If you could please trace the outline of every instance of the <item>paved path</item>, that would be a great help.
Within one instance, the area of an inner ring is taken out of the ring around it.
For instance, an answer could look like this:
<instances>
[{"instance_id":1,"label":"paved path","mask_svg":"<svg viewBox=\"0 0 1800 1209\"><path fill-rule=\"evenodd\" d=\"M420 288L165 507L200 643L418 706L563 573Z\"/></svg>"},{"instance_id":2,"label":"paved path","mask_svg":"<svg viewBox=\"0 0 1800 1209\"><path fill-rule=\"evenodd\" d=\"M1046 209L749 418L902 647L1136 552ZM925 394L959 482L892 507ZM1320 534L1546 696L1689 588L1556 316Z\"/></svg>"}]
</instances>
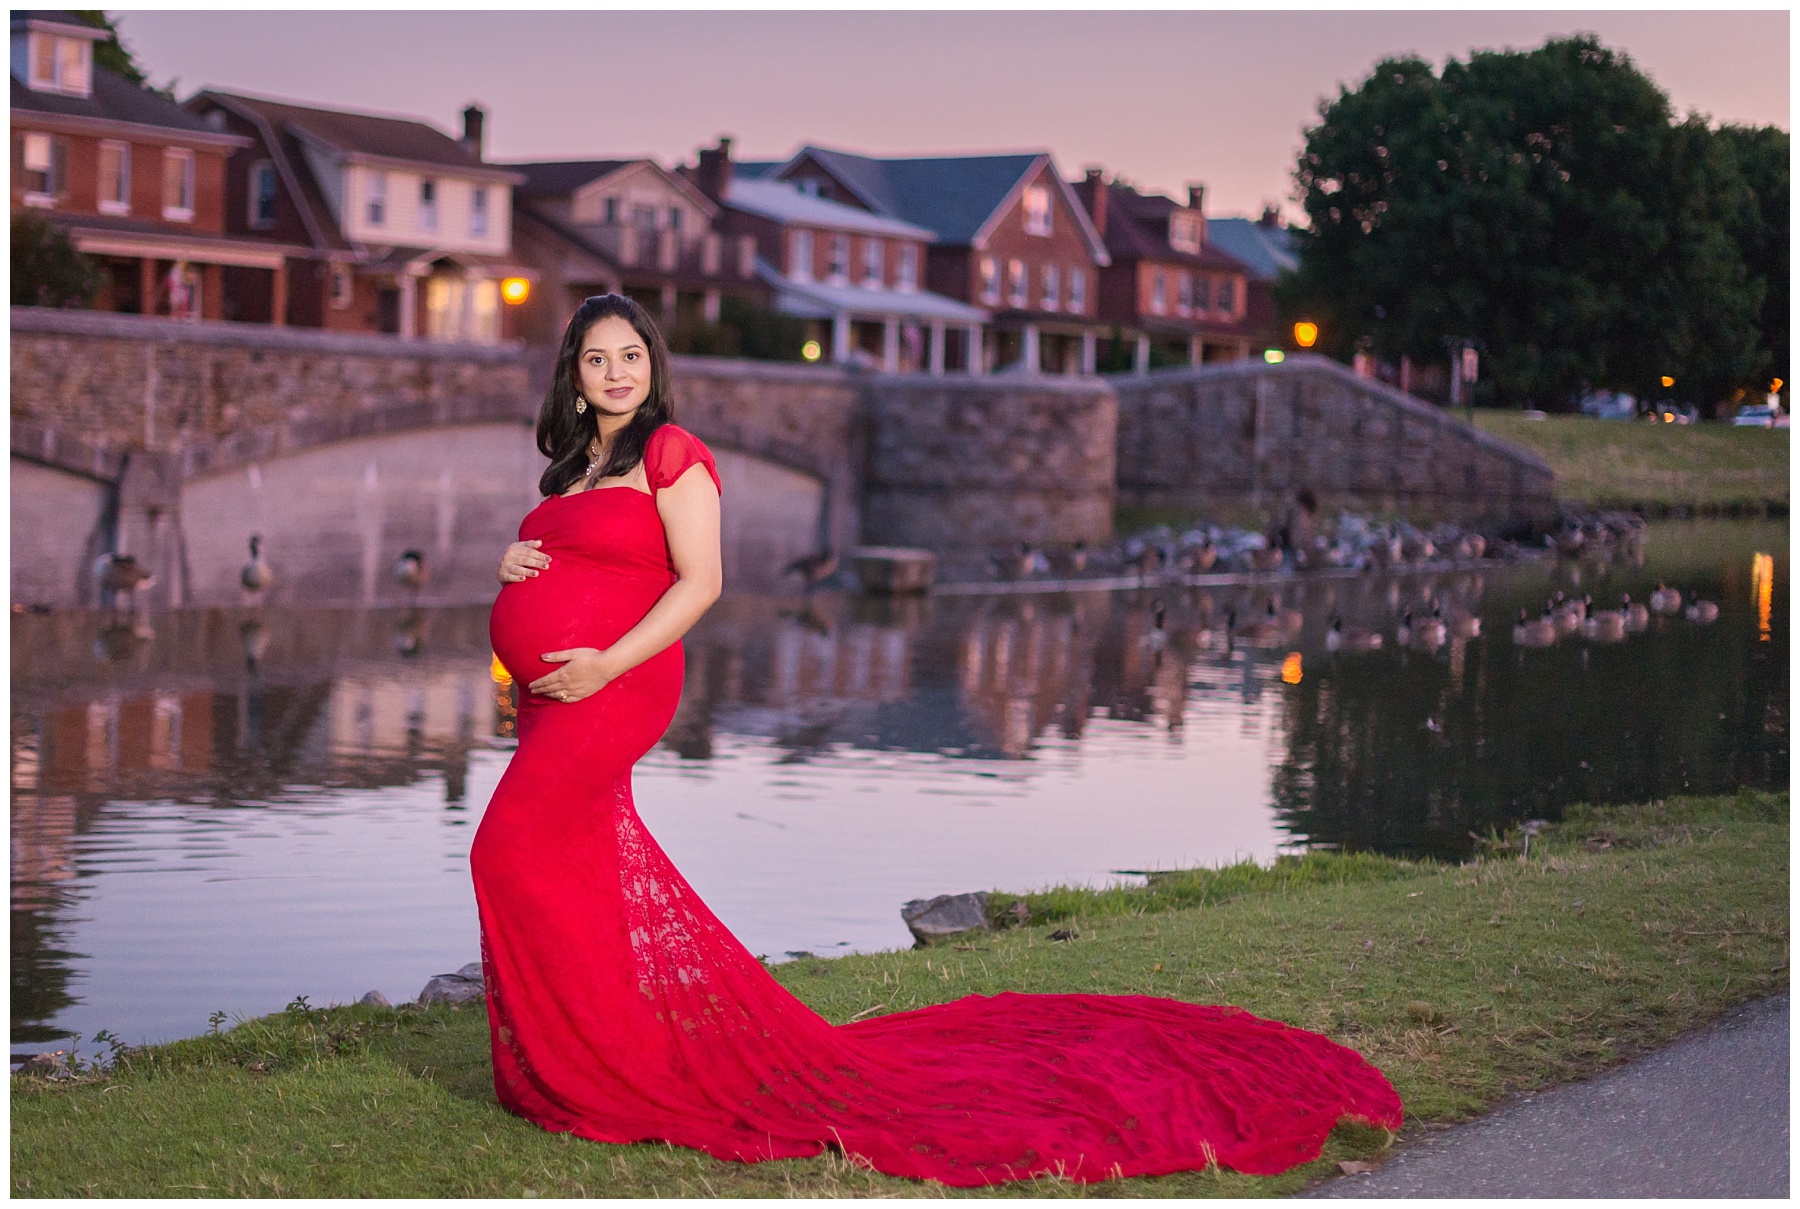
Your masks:
<instances>
[{"instance_id":1,"label":"paved path","mask_svg":"<svg viewBox=\"0 0 1800 1209\"><path fill-rule=\"evenodd\" d=\"M1301 1195L1337 1197L1785 1197L1789 1196L1789 995L1785 993L1740 1007L1715 1024L1683 1038L1663 1050L1584 1083L1569 1085L1519 1100L1479 1120L1403 1145L1374 1173L1333 1179Z\"/></svg>"}]
</instances>

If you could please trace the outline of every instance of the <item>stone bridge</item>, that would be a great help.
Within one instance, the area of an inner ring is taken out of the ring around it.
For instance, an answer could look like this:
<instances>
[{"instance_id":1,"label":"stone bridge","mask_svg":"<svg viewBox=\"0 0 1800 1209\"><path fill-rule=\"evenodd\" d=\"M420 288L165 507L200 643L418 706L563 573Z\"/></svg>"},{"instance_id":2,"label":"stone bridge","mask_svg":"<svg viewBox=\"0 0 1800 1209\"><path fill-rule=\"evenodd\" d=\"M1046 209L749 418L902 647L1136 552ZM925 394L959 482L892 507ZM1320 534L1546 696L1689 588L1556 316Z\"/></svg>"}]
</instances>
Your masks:
<instances>
[{"instance_id":1,"label":"stone bridge","mask_svg":"<svg viewBox=\"0 0 1800 1209\"><path fill-rule=\"evenodd\" d=\"M16 307L12 312L12 592L15 603L93 604L92 562L104 551L131 553L157 573L150 604L233 605L250 533L260 534L277 578L270 601L357 605L467 602L492 598L492 565L538 497L534 424L549 365L544 351L437 344L243 325ZM952 575L979 571L988 551L1016 542L1104 541L1116 500L1191 506L1235 497L1268 507L1303 485L1326 497L1403 507L1521 516L1548 505L1550 474L1538 461L1412 398L1362 380L1323 358L1296 358L1283 367L1222 367L1107 379L888 375L831 367L677 357L677 418L716 450L729 504L724 513L727 584L746 591L776 587L781 565L805 552L864 543L932 546ZM404 550L421 551L432 571L416 594L395 583L388 570Z\"/></svg>"}]
</instances>

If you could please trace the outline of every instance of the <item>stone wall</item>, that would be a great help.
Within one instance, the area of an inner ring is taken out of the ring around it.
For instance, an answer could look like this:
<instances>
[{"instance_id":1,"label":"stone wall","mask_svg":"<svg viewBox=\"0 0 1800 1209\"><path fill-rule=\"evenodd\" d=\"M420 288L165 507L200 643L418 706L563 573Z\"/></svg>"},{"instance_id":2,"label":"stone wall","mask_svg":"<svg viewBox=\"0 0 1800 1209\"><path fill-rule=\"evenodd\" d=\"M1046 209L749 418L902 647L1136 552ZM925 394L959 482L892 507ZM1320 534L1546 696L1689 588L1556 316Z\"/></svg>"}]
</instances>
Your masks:
<instances>
[{"instance_id":1,"label":"stone wall","mask_svg":"<svg viewBox=\"0 0 1800 1209\"><path fill-rule=\"evenodd\" d=\"M1270 509L1304 487L1327 504L1492 522L1540 518L1552 512L1553 473L1537 456L1463 422L1459 417L1372 380L1363 379L1326 357L1294 356L1278 366L1242 363L1111 379L1119 399L1118 480L1120 502L1207 509L1241 501Z\"/></svg>"}]
</instances>

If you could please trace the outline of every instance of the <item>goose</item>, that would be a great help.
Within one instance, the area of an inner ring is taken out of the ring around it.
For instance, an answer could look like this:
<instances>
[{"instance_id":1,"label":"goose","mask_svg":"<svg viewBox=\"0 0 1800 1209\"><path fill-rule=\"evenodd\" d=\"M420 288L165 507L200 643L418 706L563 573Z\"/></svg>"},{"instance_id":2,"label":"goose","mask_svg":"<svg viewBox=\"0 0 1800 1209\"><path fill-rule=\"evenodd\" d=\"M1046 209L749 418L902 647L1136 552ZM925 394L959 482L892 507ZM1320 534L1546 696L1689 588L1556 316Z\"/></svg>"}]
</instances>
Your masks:
<instances>
[{"instance_id":1,"label":"goose","mask_svg":"<svg viewBox=\"0 0 1800 1209\"><path fill-rule=\"evenodd\" d=\"M250 560L243 568L240 575L241 586L248 593L259 594L267 590L274 580L274 573L261 554L262 537L253 533L249 539Z\"/></svg>"},{"instance_id":2,"label":"goose","mask_svg":"<svg viewBox=\"0 0 1800 1209\"><path fill-rule=\"evenodd\" d=\"M1482 535L1470 533L1459 538L1456 544L1455 551L1458 558L1464 560L1478 560L1484 556L1486 547L1486 540Z\"/></svg>"},{"instance_id":3,"label":"goose","mask_svg":"<svg viewBox=\"0 0 1800 1209\"><path fill-rule=\"evenodd\" d=\"M1564 599L1564 595L1560 590L1550 602L1546 610L1557 630L1559 635L1566 635L1574 633L1579 630L1585 617L1585 608L1576 602Z\"/></svg>"},{"instance_id":4,"label":"goose","mask_svg":"<svg viewBox=\"0 0 1800 1209\"><path fill-rule=\"evenodd\" d=\"M1621 597L1621 611L1625 618L1626 626L1629 631L1640 631L1647 627L1649 620L1649 609L1643 604L1632 601L1627 593Z\"/></svg>"},{"instance_id":5,"label":"goose","mask_svg":"<svg viewBox=\"0 0 1800 1209\"><path fill-rule=\"evenodd\" d=\"M1649 602L1649 611L1659 614L1672 614L1680 611L1682 603L1681 593L1677 590L1667 587L1666 583L1659 581L1657 589L1652 593Z\"/></svg>"},{"instance_id":6,"label":"goose","mask_svg":"<svg viewBox=\"0 0 1800 1209\"><path fill-rule=\"evenodd\" d=\"M1447 622L1449 637L1465 640L1479 638L1481 630L1481 620L1478 615L1458 609Z\"/></svg>"},{"instance_id":7,"label":"goose","mask_svg":"<svg viewBox=\"0 0 1800 1209\"><path fill-rule=\"evenodd\" d=\"M1615 642L1624 640L1627 630L1627 620L1624 608L1613 610L1597 610L1590 612L1583 622L1582 629L1583 635L1590 640L1601 642Z\"/></svg>"},{"instance_id":8,"label":"goose","mask_svg":"<svg viewBox=\"0 0 1800 1209\"><path fill-rule=\"evenodd\" d=\"M247 672L255 673L270 644L270 633L267 626L253 615L239 625L240 639L244 650Z\"/></svg>"},{"instance_id":9,"label":"goose","mask_svg":"<svg viewBox=\"0 0 1800 1209\"><path fill-rule=\"evenodd\" d=\"M1218 555L1217 549L1209 536L1197 547L1190 548L1183 557L1183 569L1190 574L1202 574L1208 572L1215 565Z\"/></svg>"},{"instance_id":10,"label":"goose","mask_svg":"<svg viewBox=\"0 0 1800 1209\"><path fill-rule=\"evenodd\" d=\"M1271 647L1282 641L1284 636L1282 629L1273 620L1267 619L1240 627L1236 626L1236 614L1234 609L1228 613L1228 626L1231 634L1249 645L1260 647Z\"/></svg>"},{"instance_id":11,"label":"goose","mask_svg":"<svg viewBox=\"0 0 1800 1209\"><path fill-rule=\"evenodd\" d=\"M1151 605L1152 625L1144 640L1153 652L1160 653L1167 644L1165 605L1161 599L1155 599Z\"/></svg>"},{"instance_id":12,"label":"goose","mask_svg":"<svg viewBox=\"0 0 1800 1209\"><path fill-rule=\"evenodd\" d=\"M1529 619L1526 610L1521 608L1519 614L1519 621L1514 627L1513 638L1516 645L1538 648L1547 647L1554 644L1558 636L1558 630L1552 618L1546 613L1535 619Z\"/></svg>"},{"instance_id":13,"label":"goose","mask_svg":"<svg viewBox=\"0 0 1800 1209\"><path fill-rule=\"evenodd\" d=\"M1249 559L1252 569L1258 571L1277 571L1283 564L1285 556L1283 550L1277 546L1271 545L1254 549L1249 552Z\"/></svg>"},{"instance_id":14,"label":"goose","mask_svg":"<svg viewBox=\"0 0 1800 1209\"><path fill-rule=\"evenodd\" d=\"M1062 556L1060 560L1065 570L1072 574L1079 574L1086 570L1088 559L1088 551L1084 541L1077 539Z\"/></svg>"},{"instance_id":15,"label":"goose","mask_svg":"<svg viewBox=\"0 0 1800 1209\"><path fill-rule=\"evenodd\" d=\"M1442 616L1440 604L1434 601L1432 614L1428 617L1411 621L1410 627L1412 643L1424 647L1434 649L1445 642L1447 635L1447 626Z\"/></svg>"},{"instance_id":16,"label":"goose","mask_svg":"<svg viewBox=\"0 0 1800 1209\"><path fill-rule=\"evenodd\" d=\"M1333 615L1325 641L1327 652L1361 653L1379 650L1384 643L1381 633L1355 628L1344 630L1340 616Z\"/></svg>"},{"instance_id":17,"label":"goose","mask_svg":"<svg viewBox=\"0 0 1800 1209\"><path fill-rule=\"evenodd\" d=\"M1719 606L1714 602L1703 600L1696 598L1686 607L1684 614L1688 621L1698 624L1710 624L1718 619L1719 613Z\"/></svg>"},{"instance_id":18,"label":"goose","mask_svg":"<svg viewBox=\"0 0 1800 1209\"><path fill-rule=\"evenodd\" d=\"M429 569L424 556L419 550L409 549L402 553L393 565L392 574L397 584L415 593L422 587L429 577Z\"/></svg>"},{"instance_id":19,"label":"goose","mask_svg":"<svg viewBox=\"0 0 1800 1209\"><path fill-rule=\"evenodd\" d=\"M795 559L784 567L781 573L783 577L797 573L801 578L804 591L809 593L834 574L838 567L838 557L834 551L827 549Z\"/></svg>"},{"instance_id":20,"label":"goose","mask_svg":"<svg viewBox=\"0 0 1800 1209\"><path fill-rule=\"evenodd\" d=\"M109 553L102 555L96 560L94 569L99 589L110 605L116 608L119 595L131 594L154 583L154 576L140 565L133 555Z\"/></svg>"}]
</instances>

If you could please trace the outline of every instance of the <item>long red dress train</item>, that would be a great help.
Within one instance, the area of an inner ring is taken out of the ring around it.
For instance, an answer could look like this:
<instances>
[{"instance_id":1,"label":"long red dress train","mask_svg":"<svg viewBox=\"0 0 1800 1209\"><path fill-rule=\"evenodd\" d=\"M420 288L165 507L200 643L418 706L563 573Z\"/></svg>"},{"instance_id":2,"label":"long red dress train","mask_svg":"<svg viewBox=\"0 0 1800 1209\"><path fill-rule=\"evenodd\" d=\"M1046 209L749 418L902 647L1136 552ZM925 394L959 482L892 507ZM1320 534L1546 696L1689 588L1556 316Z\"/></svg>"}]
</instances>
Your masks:
<instances>
[{"instance_id":1,"label":"long red dress train","mask_svg":"<svg viewBox=\"0 0 1800 1209\"><path fill-rule=\"evenodd\" d=\"M705 907L645 829L633 808L630 772L671 723L682 684L683 653L676 643L587 699L566 705L522 690L549 669L540 654L576 646L608 647L644 615L674 580L654 494L698 463L718 482L710 452L687 432L668 424L653 434L644 459L652 494L620 486L547 499L523 521L520 539L541 538L554 563L538 577L504 587L491 614L493 649L521 687L518 747L489 804L470 853L480 919L497 1094L504 1107L546 1128L604 1142L668 1141L743 1162L820 1154L829 1144L883 1172L967 1187L1057 1171L1082 1181L1220 1166L1270 1174L1316 1157L1327 1133L1344 1116L1399 1128L1401 1103L1384 1076L1355 1053L1323 1037L1227 1008L1139 996L998 994L832 1026L787 992Z\"/></svg>"}]
</instances>

